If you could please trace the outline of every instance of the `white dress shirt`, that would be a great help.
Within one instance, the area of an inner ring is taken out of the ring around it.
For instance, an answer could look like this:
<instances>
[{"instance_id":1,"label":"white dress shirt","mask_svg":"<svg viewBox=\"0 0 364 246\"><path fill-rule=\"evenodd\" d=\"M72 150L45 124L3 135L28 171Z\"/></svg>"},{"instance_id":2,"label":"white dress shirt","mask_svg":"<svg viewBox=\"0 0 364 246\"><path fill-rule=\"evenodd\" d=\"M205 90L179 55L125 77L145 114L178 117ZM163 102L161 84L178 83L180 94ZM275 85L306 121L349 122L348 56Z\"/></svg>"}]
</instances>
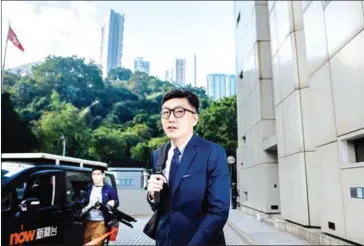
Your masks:
<instances>
[{"instance_id":1,"label":"white dress shirt","mask_svg":"<svg viewBox=\"0 0 364 246\"><path fill-rule=\"evenodd\" d=\"M168 183L169 181L169 173L172 159L174 154L174 150L176 147L176 145L175 147L171 141L171 146L167 154L167 158L165 167L162 172ZM179 149L179 150L181 154L179 156L179 162L181 161L184 151L187 145L193 136L193 134L192 134L185 143L180 146ZM153 198L152 200L148 194L147 198L150 202L154 203L155 201Z\"/></svg>"},{"instance_id":2,"label":"white dress shirt","mask_svg":"<svg viewBox=\"0 0 364 246\"><path fill-rule=\"evenodd\" d=\"M174 154L174 150L176 147L176 145L175 147L171 141L171 146L168 152L167 157L165 168L162 172L163 174L167 180L168 183L169 181L169 175L171 164L172 159ZM193 133L184 144L183 144L178 148L181 154L179 156L179 161L180 163L185 149L187 145L191 139L193 135Z\"/></svg>"}]
</instances>

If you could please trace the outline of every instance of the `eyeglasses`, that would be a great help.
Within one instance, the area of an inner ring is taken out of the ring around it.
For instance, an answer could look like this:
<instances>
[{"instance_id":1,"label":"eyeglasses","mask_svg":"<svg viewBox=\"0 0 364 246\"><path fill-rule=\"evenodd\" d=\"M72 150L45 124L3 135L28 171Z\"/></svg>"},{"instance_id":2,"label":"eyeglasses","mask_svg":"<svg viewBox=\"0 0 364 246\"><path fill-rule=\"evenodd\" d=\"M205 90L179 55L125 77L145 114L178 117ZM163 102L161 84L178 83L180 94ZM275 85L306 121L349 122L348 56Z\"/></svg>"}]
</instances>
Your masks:
<instances>
[{"instance_id":1,"label":"eyeglasses","mask_svg":"<svg viewBox=\"0 0 364 246\"><path fill-rule=\"evenodd\" d=\"M173 115L177 118L182 118L185 114L186 110L187 111L193 114L197 114L196 113L188 109L177 107L179 108L171 109L162 109L161 113L160 113L162 118L167 119L170 117L171 112L173 112Z\"/></svg>"}]
</instances>

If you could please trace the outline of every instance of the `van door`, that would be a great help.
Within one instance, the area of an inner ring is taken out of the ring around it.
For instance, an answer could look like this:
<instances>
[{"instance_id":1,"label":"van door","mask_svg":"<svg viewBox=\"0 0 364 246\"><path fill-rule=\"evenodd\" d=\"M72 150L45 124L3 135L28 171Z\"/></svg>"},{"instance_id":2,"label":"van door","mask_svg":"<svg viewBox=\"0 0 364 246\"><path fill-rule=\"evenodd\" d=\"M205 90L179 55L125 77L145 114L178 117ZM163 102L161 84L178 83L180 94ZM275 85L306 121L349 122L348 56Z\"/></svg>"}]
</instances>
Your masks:
<instances>
[{"instance_id":1,"label":"van door","mask_svg":"<svg viewBox=\"0 0 364 246\"><path fill-rule=\"evenodd\" d=\"M62 243L62 233L64 218L62 211L62 196L65 192L65 188L62 184L64 179L64 172L61 170L44 170L35 172L31 176L24 180L16 180L12 190L8 192L12 194L11 205L11 209L6 212L6 217L13 220L7 226L11 225L9 229L9 237L6 241L9 245L20 244L57 244Z\"/></svg>"},{"instance_id":2,"label":"van door","mask_svg":"<svg viewBox=\"0 0 364 246\"><path fill-rule=\"evenodd\" d=\"M64 211L65 213L69 214L74 212L73 203L77 203L82 201L84 199L87 192L88 185L90 182L90 172L79 171L75 170L65 170L65 178L66 196L65 203L66 203ZM80 245L84 244L84 224L80 220L73 217L70 225L68 229L65 233L64 240L65 245Z\"/></svg>"},{"instance_id":3,"label":"van door","mask_svg":"<svg viewBox=\"0 0 364 246\"><path fill-rule=\"evenodd\" d=\"M118 186L117 188L116 180L113 174L106 172L105 173L105 183L109 184L111 186L117 191L118 191Z\"/></svg>"}]
</instances>

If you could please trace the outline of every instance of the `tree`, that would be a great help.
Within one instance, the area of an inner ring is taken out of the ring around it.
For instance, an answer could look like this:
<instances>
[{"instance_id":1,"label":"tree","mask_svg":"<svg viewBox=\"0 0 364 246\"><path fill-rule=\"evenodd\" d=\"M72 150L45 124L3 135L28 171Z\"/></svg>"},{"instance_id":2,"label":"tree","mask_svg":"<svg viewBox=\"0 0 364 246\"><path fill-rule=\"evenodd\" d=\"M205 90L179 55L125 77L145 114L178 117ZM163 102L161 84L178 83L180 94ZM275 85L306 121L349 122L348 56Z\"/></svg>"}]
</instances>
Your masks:
<instances>
[{"instance_id":1,"label":"tree","mask_svg":"<svg viewBox=\"0 0 364 246\"><path fill-rule=\"evenodd\" d=\"M141 137L141 138L145 140L149 140L152 136L151 133L151 129L145 124L137 124L125 130L128 132L132 132L136 134Z\"/></svg>"},{"instance_id":2,"label":"tree","mask_svg":"<svg viewBox=\"0 0 364 246\"><path fill-rule=\"evenodd\" d=\"M101 126L95 130L92 134L91 140L89 144L89 155L96 159L104 162L111 163L115 159L122 159L126 157L126 151L127 144L125 140L122 135L122 132L117 129Z\"/></svg>"},{"instance_id":3,"label":"tree","mask_svg":"<svg viewBox=\"0 0 364 246\"><path fill-rule=\"evenodd\" d=\"M159 137L153 138L149 141L148 142L148 148L150 149L150 153L151 155L152 151L158 149L163 144L168 142L169 141L170 141L168 137L166 136L163 136Z\"/></svg>"},{"instance_id":4,"label":"tree","mask_svg":"<svg viewBox=\"0 0 364 246\"><path fill-rule=\"evenodd\" d=\"M102 126L95 130L92 135L92 139L90 143L89 154L95 158L107 163L111 166L130 166L131 162L131 154L130 150L139 143L144 141L136 132L128 131L121 131L118 129Z\"/></svg>"},{"instance_id":5,"label":"tree","mask_svg":"<svg viewBox=\"0 0 364 246\"><path fill-rule=\"evenodd\" d=\"M2 133L1 138L2 146L1 151L4 153L11 153L32 152L38 149L39 145L38 141L36 137L28 127L28 124L20 119L16 112L14 110L10 97L10 93L2 93L1 100L1 131Z\"/></svg>"},{"instance_id":6,"label":"tree","mask_svg":"<svg viewBox=\"0 0 364 246\"><path fill-rule=\"evenodd\" d=\"M147 143L143 142L144 143L139 143L135 146L131 148L131 157L134 161L138 162L139 166L147 168L150 168L151 166L151 160L150 162L151 157L150 150Z\"/></svg>"},{"instance_id":7,"label":"tree","mask_svg":"<svg viewBox=\"0 0 364 246\"><path fill-rule=\"evenodd\" d=\"M210 100L207 94L206 93L205 89L201 87L193 87L189 84L185 86L184 89L189 91L195 94L199 99L200 103L200 107L201 111L209 107L210 101Z\"/></svg>"},{"instance_id":8,"label":"tree","mask_svg":"<svg viewBox=\"0 0 364 246\"><path fill-rule=\"evenodd\" d=\"M119 102L113 105L114 108L113 113L117 116L121 123L122 122L126 122L133 119L134 115L132 110L126 104L125 106L125 102Z\"/></svg>"},{"instance_id":9,"label":"tree","mask_svg":"<svg viewBox=\"0 0 364 246\"><path fill-rule=\"evenodd\" d=\"M48 56L44 63L33 67L32 70L36 82L35 87L36 94L47 95L51 95L52 91L56 90L59 94L62 100L73 104L75 107L80 108L85 107L97 99L97 94L105 88L101 74L101 69L93 62L87 64L83 58L79 58L76 56L69 57L63 58L65 57Z\"/></svg>"},{"instance_id":10,"label":"tree","mask_svg":"<svg viewBox=\"0 0 364 246\"><path fill-rule=\"evenodd\" d=\"M133 124L142 124L143 122L147 122L148 118L148 114L146 113L140 113L142 114L138 114L134 116L133 120Z\"/></svg>"},{"instance_id":11,"label":"tree","mask_svg":"<svg viewBox=\"0 0 364 246\"><path fill-rule=\"evenodd\" d=\"M3 74L4 78L3 76L3 85L11 86L15 85L16 81L21 77L17 75L5 70Z\"/></svg>"},{"instance_id":12,"label":"tree","mask_svg":"<svg viewBox=\"0 0 364 246\"><path fill-rule=\"evenodd\" d=\"M58 110L62 107L62 103L59 93L55 90L53 90L51 96L51 100L50 105L53 110Z\"/></svg>"},{"instance_id":13,"label":"tree","mask_svg":"<svg viewBox=\"0 0 364 246\"><path fill-rule=\"evenodd\" d=\"M88 157L87 145L90 137L90 129L87 128L85 120L79 115L79 110L71 104L67 102L63 107L56 111L45 112L35 126L35 130L41 145L42 151L55 154L62 154L62 142L59 138L63 135L65 137L67 145L66 152L67 156L83 158Z\"/></svg>"},{"instance_id":14,"label":"tree","mask_svg":"<svg viewBox=\"0 0 364 246\"><path fill-rule=\"evenodd\" d=\"M133 93L138 95L139 97L139 99L144 99L145 97L148 93L148 74L142 72L138 72L138 71L134 73L128 82L126 86L128 90L129 90Z\"/></svg>"},{"instance_id":15,"label":"tree","mask_svg":"<svg viewBox=\"0 0 364 246\"><path fill-rule=\"evenodd\" d=\"M130 69L119 67L115 68L110 69L108 76L108 79L111 80L115 80L128 81L132 75L132 73Z\"/></svg>"},{"instance_id":16,"label":"tree","mask_svg":"<svg viewBox=\"0 0 364 246\"><path fill-rule=\"evenodd\" d=\"M151 156L153 151L159 148L163 144L168 142L169 138L166 136L161 136L163 137L158 137L150 139L147 143L145 142L139 143L134 147L131 150L131 158L141 163L141 167L142 166L149 169L152 167L151 164Z\"/></svg>"},{"instance_id":17,"label":"tree","mask_svg":"<svg viewBox=\"0 0 364 246\"><path fill-rule=\"evenodd\" d=\"M160 147L160 145L169 141L165 135L161 123L160 112L162 98L167 91L177 88L173 84L161 80L157 77L140 72L131 73L129 69L119 67L110 71L109 78L103 81L100 67L93 62L86 63L84 59L75 56L69 57L48 56L44 63L32 67L33 77L22 77L5 73L4 88L10 95L15 115L31 127L40 144L38 150L44 152L62 154L62 143L61 136L65 135L67 150L67 155L82 158L89 158L106 162L111 166L140 167L150 166L150 158L152 151ZM235 107L230 101L226 105L217 102L210 106L210 100L203 88L198 88L188 85L181 89L190 90L199 97L201 121L197 129L199 134L209 139L220 143L229 150L234 149L236 135L231 128L231 123L236 121ZM226 115L228 111L230 116Z\"/></svg>"},{"instance_id":18,"label":"tree","mask_svg":"<svg viewBox=\"0 0 364 246\"><path fill-rule=\"evenodd\" d=\"M232 97L224 98L219 101L214 101L208 109L201 113L198 125L197 124L196 130L201 136L211 141L216 142L220 144L225 148L228 155L235 155L237 146L237 124L236 101L236 96Z\"/></svg>"}]
</instances>

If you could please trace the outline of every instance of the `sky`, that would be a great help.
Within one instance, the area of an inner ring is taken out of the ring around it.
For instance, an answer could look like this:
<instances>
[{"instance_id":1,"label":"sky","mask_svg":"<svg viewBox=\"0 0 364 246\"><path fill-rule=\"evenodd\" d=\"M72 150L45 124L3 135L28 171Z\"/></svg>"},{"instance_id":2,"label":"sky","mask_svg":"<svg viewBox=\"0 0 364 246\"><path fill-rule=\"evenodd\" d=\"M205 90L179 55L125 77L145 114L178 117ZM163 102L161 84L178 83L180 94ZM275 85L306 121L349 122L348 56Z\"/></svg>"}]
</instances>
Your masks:
<instances>
[{"instance_id":1,"label":"sky","mask_svg":"<svg viewBox=\"0 0 364 246\"><path fill-rule=\"evenodd\" d=\"M210 73L220 73L235 74L235 51L233 5L232 1L109 1L67 1L50 1L46 2L20 1L2 1L2 60L4 56L5 44L9 20L13 29L26 52L21 52L9 42L6 56L5 67L10 68L29 63L43 60L47 55L66 56L76 55L99 62L101 38L101 27L105 20L108 10L113 9L117 12L125 14L124 41L122 65L132 70L135 57L142 57L150 62L150 75L158 76L161 80L165 78L165 71L172 68L175 75L175 59L181 57L186 59L187 65L187 82L193 81L193 56L196 52L197 60L197 86L206 86L206 75Z\"/></svg>"}]
</instances>

